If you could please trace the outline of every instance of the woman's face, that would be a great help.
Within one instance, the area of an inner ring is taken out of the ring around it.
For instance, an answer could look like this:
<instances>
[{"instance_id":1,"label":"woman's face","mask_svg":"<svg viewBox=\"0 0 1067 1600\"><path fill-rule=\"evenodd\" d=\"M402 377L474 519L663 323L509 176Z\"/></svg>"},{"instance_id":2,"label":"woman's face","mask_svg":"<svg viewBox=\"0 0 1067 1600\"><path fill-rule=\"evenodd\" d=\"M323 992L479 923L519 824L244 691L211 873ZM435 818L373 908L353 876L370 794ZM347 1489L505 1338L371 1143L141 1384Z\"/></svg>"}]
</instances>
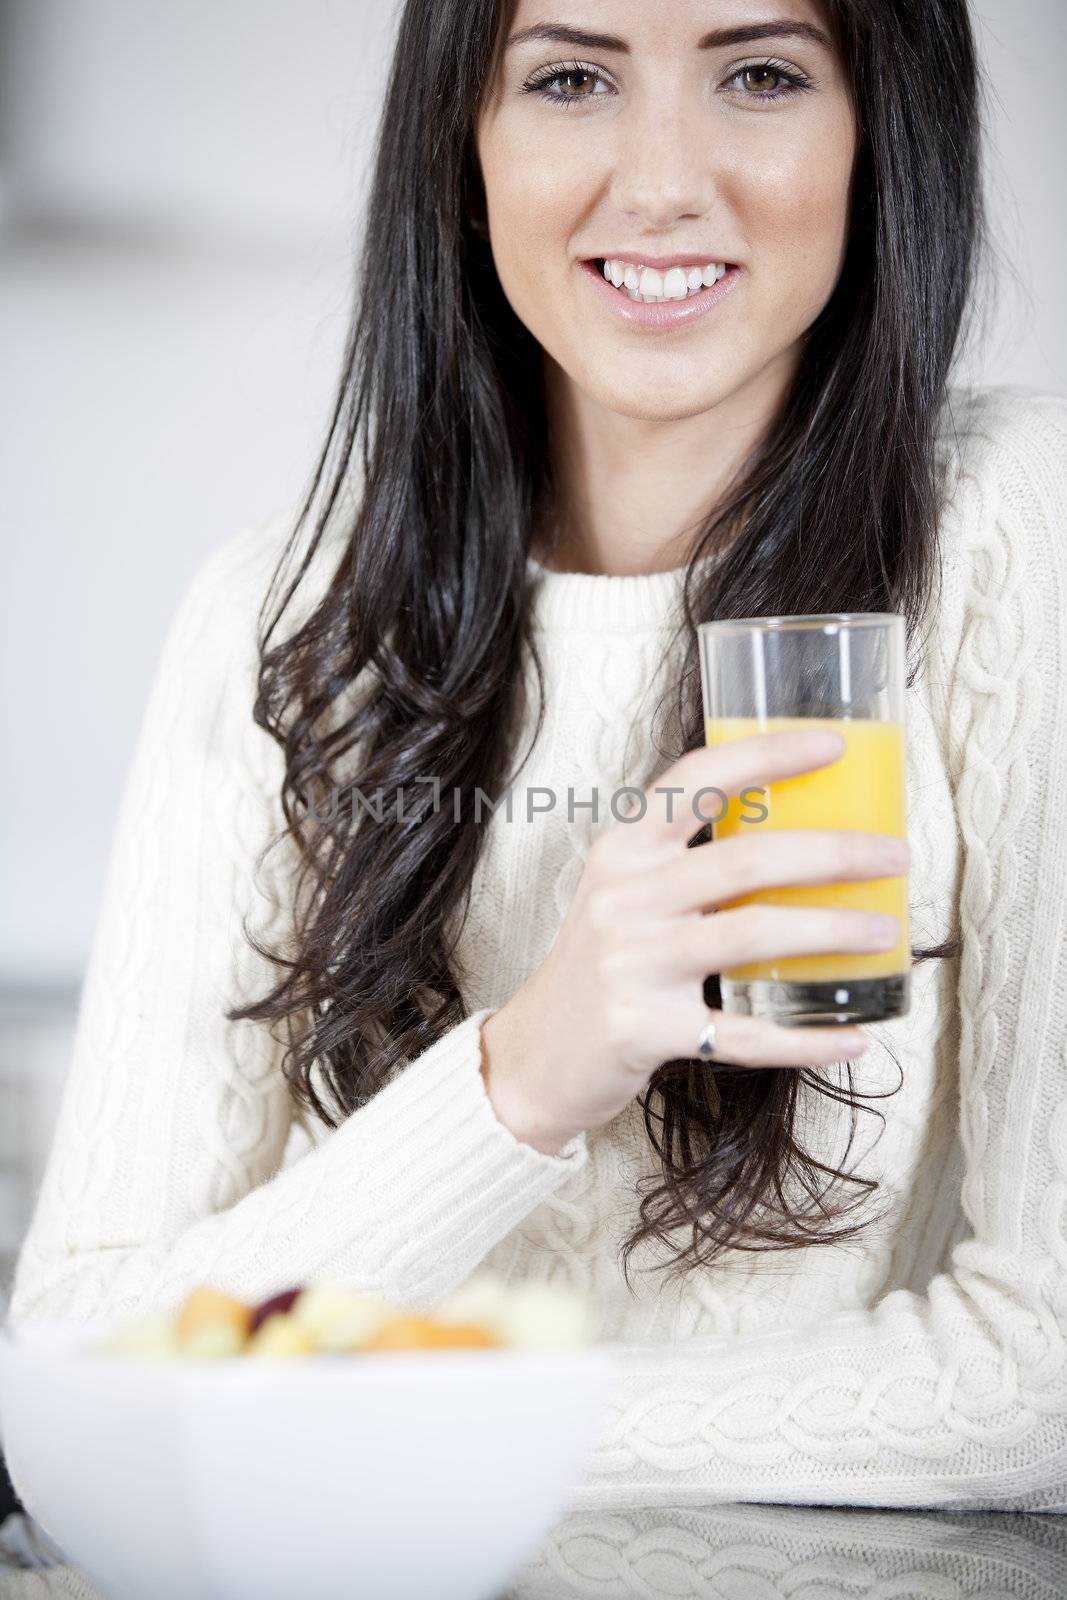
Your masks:
<instances>
[{"instance_id":1,"label":"woman's face","mask_svg":"<svg viewBox=\"0 0 1067 1600\"><path fill-rule=\"evenodd\" d=\"M843 262L856 134L848 87L821 7L812 0L517 0L499 72L485 99L476 134L493 257L501 285L516 315L575 386L613 412L657 421L698 415L774 372L791 370L803 336L829 299ZM604 260L626 268L636 293L686 294L649 308L603 277ZM642 271L659 257L663 271L658 279ZM540 25L550 36L521 36ZM685 258L669 279L674 256Z\"/></svg>"}]
</instances>

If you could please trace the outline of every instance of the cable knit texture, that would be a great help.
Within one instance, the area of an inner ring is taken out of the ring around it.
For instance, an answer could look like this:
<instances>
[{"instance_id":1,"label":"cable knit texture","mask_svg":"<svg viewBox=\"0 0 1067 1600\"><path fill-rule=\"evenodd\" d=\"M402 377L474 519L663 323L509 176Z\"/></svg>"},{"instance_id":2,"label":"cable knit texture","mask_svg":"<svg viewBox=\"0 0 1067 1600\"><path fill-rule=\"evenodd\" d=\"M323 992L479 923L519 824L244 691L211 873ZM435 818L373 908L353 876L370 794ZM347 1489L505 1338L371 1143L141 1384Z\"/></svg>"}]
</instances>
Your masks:
<instances>
[{"instance_id":1,"label":"cable knit texture","mask_svg":"<svg viewBox=\"0 0 1067 1600\"><path fill-rule=\"evenodd\" d=\"M617 1511L577 1511L562 1520L507 1592L507 1600L700 1600L965 1600L1060 1600L1067 1591L1067 1530L1058 1518L997 1513L925 1513L791 1508L737 1504L706 1507L623 1508Z\"/></svg>"},{"instance_id":2,"label":"cable knit texture","mask_svg":"<svg viewBox=\"0 0 1067 1600\"><path fill-rule=\"evenodd\" d=\"M562 1518L499 1600L1062 1600L1067 1590L1067 1528L1060 1518L995 1512L922 1513L730 1504L705 1507L630 1507L607 1511L576 1511ZM73 1567L61 1563L32 1571L0 1571L2 1600L103 1600L99 1590Z\"/></svg>"},{"instance_id":3,"label":"cable knit texture","mask_svg":"<svg viewBox=\"0 0 1067 1600\"><path fill-rule=\"evenodd\" d=\"M957 391L941 434L948 495L941 523L943 582L907 710L911 936L924 945L960 933L960 961L918 964L909 1016L869 1028L873 1044L856 1069L861 1090L898 1090L861 1121L854 1171L878 1179L884 1214L851 1246L768 1254L737 1252L669 1289L655 1269L663 1247L639 1250L632 1294L621 1279L616 1252L635 1219L638 1179L657 1170L636 1103L553 1158L520 1143L495 1118L480 1076L480 1026L546 956L616 788L651 782L667 764L653 742L650 692L670 666L679 571L618 578L530 569L549 713L517 781L514 813L489 820L460 951L467 1017L333 1132L295 1113L280 1071L281 1048L262 1025L226 1022L224 1007L264 990L272 973L242 940L242 913L262 932L282 925L289 859L280 849L255 877L255 853L280 824L281 753L251 721L255 615L289 522L283 518L230 540L196 574L167 637L122 800L54 1144L12 1290L11 1319L84 1318L175 1306L194 1283L209 1280L251 1299L296 1282L328 1278L428 1307L482 1264L510 1279L564 1280L589 1294L619 1359L618 1388L576 1499L578 1509L738 1501L1067 1511L1067 828L1067 401L1016 390ZM814 1109L809 1144L826 1160L842 1159L848 1116L827 1102ZM555 808L526 821L524 788L560 794Z\"/></svg>"}]
</instances>

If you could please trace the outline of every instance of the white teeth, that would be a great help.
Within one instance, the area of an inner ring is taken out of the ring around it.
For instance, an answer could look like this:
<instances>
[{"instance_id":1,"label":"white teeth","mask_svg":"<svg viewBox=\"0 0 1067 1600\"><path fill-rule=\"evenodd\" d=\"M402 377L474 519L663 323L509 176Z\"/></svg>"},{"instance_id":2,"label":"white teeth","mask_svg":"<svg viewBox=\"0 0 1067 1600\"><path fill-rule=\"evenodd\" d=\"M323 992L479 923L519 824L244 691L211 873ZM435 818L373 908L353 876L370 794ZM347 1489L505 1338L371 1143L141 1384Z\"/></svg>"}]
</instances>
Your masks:
<instances>
[{"instance_id":1,"label":"white teeth","mask_svg":"<svg viewBox=\"0 0 1067 1600\"><path fill-rule=\"evenodd\" d=\"M721 279L727 271L726 263L708 263L702 267L672 268L665 273L649 267L638 268L631 264L609 257L603 264L603 276L617 288L622 289L631 299L649 302L660 302L684 299Z\"/></svg>"}]
</instances>

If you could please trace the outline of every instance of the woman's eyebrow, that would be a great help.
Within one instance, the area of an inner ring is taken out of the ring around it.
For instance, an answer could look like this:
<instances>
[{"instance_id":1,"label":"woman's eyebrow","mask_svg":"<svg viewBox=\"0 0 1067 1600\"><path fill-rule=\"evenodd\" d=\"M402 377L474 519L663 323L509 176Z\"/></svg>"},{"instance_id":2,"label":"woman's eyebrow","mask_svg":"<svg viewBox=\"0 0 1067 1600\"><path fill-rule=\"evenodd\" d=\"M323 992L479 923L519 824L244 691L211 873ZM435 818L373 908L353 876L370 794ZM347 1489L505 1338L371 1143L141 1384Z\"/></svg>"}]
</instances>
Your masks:
<instances>
[{"instance_id":1,"label":"woman's eyebrow","mask_svg":"<svg viewBox=\"0 0 1067 1600\"><path fill-rule=\"evenodd\" d=\"M828 35L814 24L788 19L780 19L766 22L714 30L698 40L697 49L718 48L752 43L771 38L799 38L813 41L828 49L831 45ZM590 32L559 23L540 23L512 34L506 47L531 40L569 45L594 50L613 51L624 54L630 54L630 47L626 41L616 36Z\"/></svg>"}]
</instances>

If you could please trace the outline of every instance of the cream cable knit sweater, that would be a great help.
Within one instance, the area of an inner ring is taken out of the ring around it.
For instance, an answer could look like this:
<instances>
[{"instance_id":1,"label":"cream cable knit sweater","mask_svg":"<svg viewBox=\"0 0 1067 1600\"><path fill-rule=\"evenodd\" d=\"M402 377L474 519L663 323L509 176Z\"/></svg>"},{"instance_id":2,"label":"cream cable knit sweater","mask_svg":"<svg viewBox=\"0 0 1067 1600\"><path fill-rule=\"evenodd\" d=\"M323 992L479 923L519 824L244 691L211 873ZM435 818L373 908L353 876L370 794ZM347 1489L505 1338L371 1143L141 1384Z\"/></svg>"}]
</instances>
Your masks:
<instances>
[{"instance_id":1,"label":"cream cable knit sweater","mask_svg":"<svg viewBox=\"0 0 1067 1600\"><path fill-rule=\"evenodd\" d=\"M1067 1530L1061 1518L1019 1513L834 1510L746 1504L718 1504L707 1506L577 1510L563 1517L517 1575L503 1600L723 1600L727 1597L764 1600L905 1600L1062 1600L1067 1590ZM0 1570L2 1600L104 1600L97 1588L75 1568L60 1564L33 1571Z\"/></svg>"},{"instance_id":2,"label":"cream cable knit sweater","mask_svg":"<svg viewBox=\"0 0 1067 1600\"><path fill-rule=\"evenodd\" d=\"M550 1157L520 1143L495 1118L479 1072L481 1022L511 995L550 947L613 789L652 780L666 765L649 743L649 685L657 675L679 573L602 577L532 569L549 711L519 784L602 795L599 824L586 808L489 822L462 946L468 1016L334 1132L295 1118L266 1028L223 1020L223 1007L263 989L267 973L241 937L241 914L285 909L284 871L266 892L252 884L254 853L278 825L279 752L251 720L254 616L285 529L283 520L231 539L201 569L183 599L162 653L121 806L53 1149L12 1290L11 1319L75 1318L174 1306L194 1283L209 1279L251 1299L305 1279L335 1279L428 1307L483 1263L512 1278L560 1278L588 1291L600 1311L599 1337L621 1344L619 1391L575 1504L586 1508L727 1501L1067 1510L1067 828L1067 401L998 390L957 394L942 443L953 486L943 521L944 583L925 666L907 702L912 935L917 944L962 934L962 960L917 965L911 1015L876 1027L856 1078L870 1092L903 1086L860 1123L858 1172L879 1178L890 1212L850 1247L732 1257L670 1290L655 1272L637 1272L631 1298L615 1256L634 1214L636 1181L656 1170L636 1106ZM849 1130L825 1105L812 1117L811 1147L839 1161Z\"/></svg>"},{"instance_id":3,"label":"cream cable knit sweater","mask_svg":"<svg viewBox=\"0 0 1067 1600\"><path fill-rule=\"evenodd\" d=\"M1062 1518L1020 1513L872 1511L745 1504L717 1504L706 1506L578 1509L563 1517L514 1579L503 1600L788 1600L1039 1600L1062 1600L1067 1590L1067 1529ZM2 1600L104 1600L97 1588L75 1568L60 1564L36 1571L0 1571Z\"/></svg>"}]
</instances>

